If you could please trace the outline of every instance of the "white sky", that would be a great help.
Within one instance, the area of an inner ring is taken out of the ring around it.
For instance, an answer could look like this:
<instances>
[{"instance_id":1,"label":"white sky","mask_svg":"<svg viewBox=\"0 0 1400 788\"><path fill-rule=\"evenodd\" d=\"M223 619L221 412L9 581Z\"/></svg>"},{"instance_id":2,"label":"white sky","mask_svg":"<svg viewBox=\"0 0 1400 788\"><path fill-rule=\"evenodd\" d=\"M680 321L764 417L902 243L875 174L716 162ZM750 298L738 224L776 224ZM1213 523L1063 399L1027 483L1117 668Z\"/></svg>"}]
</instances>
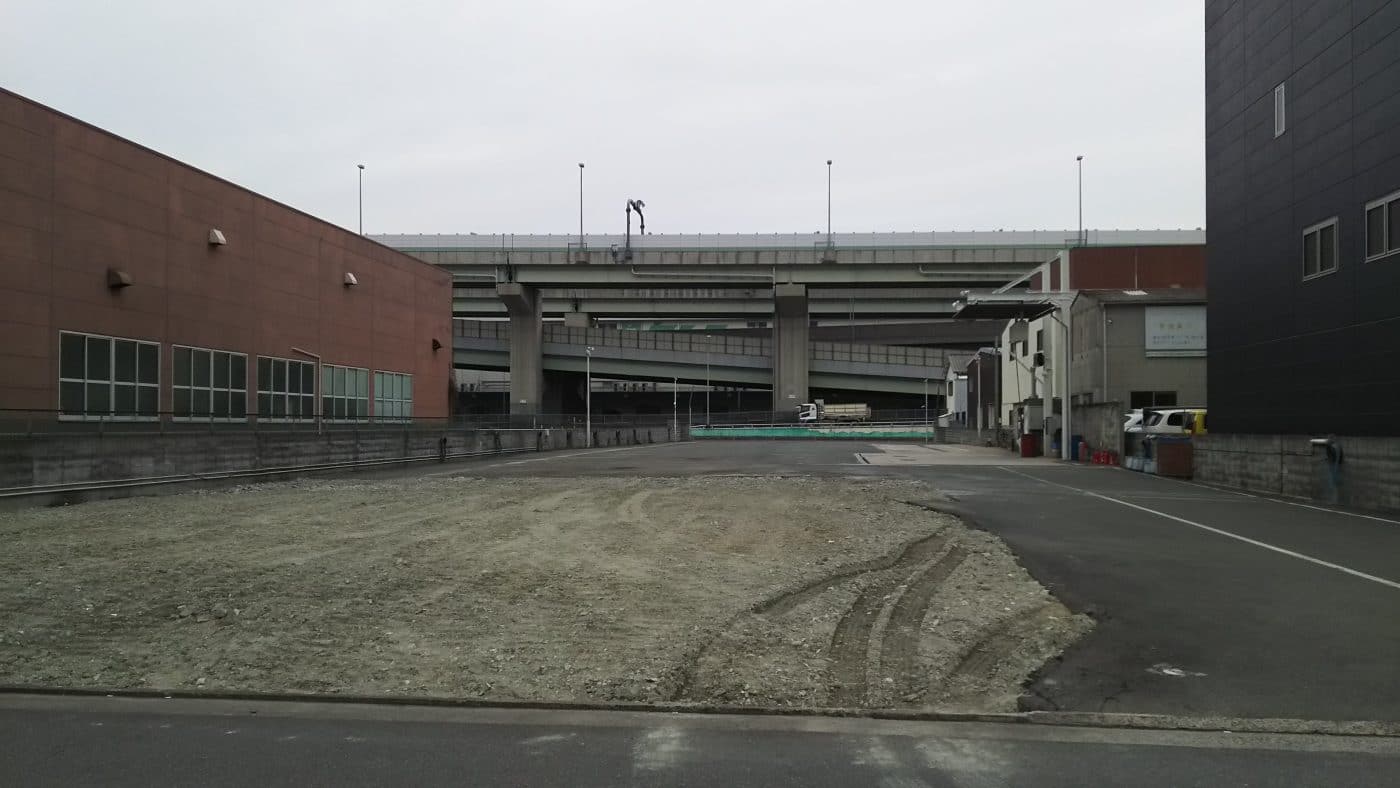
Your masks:
<instances>
[{"instance_id":1,"label":"white sky","mask_svg":"<svg viewBox=\"0 0 1400 788\"><path fill-rule=\"evenodd\" d=\"M1203 3L1184 0L1014 0L859 2L509 0L364 2L145 0L8 0L0 5L0 81L5 87L340 225L356 227L356 163L365 162L365 232L577 232L579 161L585 162L585 221L588 232L621 232L625 198L644 198L652 232L807 232L825 228L826 158L834 159L833 230L850 231L1074 228L1076 221L1075 154L1085 154L1085 225L1107 229L1197 227L1204 223Z\"/></svg>"}]
</instances>

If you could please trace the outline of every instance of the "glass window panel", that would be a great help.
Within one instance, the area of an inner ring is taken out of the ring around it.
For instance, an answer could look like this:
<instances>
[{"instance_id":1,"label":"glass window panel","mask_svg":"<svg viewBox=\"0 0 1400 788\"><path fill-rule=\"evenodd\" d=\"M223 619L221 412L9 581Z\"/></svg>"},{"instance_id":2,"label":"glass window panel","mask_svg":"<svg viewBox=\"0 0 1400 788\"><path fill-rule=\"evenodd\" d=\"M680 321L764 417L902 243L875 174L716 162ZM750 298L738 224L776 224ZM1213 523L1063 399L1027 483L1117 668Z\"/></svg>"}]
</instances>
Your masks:
<instances>
[{"instance_id":1,"label":"glass window panel","mask_svg":"<svg viewBox=\"0 0 1400 788\"><path fill-rule=\"evenodd\" d=\"M413 395L412 378L411 376L403 376L402 392L401 397L406 400L411 400Z\"/></svg>"},{"instance_id":2,"label":"glass window panel","mask_svg":"<svg viewBox=\"0 0 1400 788\"><path fill-rule=\"evenodd\" d=\"M225 418L229 415L229 395L227 391L218 391L216 390L213 395L212 415L216 417Z\"/></svg>"},{"instance_id":3,"label":"glass window panel","mask_svg":"<svg viewBox=\"0 0 1400 788\"><path fill-rule=\"evenodd\" d=\"M286 417L286 399L285 395L275 394L271 398L271 415L275 418Z\"/></svg>"},{"instance_id":4,"label":"glass window panel","mask_svg":"<svg viewBox=\"0 0 1400 788\"><path fill-rule=\"evenodd\" d=\"M229 414L231 418L242 419L246 418L246 394L236 393L230 397L230 409Z\"/></svg>"},{"instance_id":5,"label":"glass window panel","mask_svg":"<svg viewBox=\"0 0 1400 788\"><path fill-rule=\"evenodd\" d=\"M94 414L107 414L110 410L110 386L106 383L90 384L87 387L86 412Z\"/></svg>"},{"instance_id":6,"label":"glass window panel","mask_svg":"<svg viewBox=\"0 0 1400 788\"><path fill-rule=\"evenodd\" d=\"M1385 233L1386 207L1381 204L1368 210L1366 216L1366 256L1374 256L1384 253L1386 249L1384 233Z\"/></svg>"},{"instance_id":7,"label":"glass window panel","mask_svg":"<svg viewBox=\"0 0 1400 788\"><path fill-rule=\"evenodd\" d=\"M187 348L174 348L173 369L174 378L172 382L173 386L188 386L190 383L190 376L191 364L190 357L191 351Z\"/></svg>"},{"instance_id":8,"label":"glass window panel","mask_svg":"<svg viewBox=\"0 0 1400 788\"><path fill-rule=\"evenodd\" d=\"M356 402L356 417L362 420L368 418L368 402L364 399L358 399Z\"/></svg>"},{"instance_id":9,"label":"glass window panel","mask_svg":"<svg viewBox=\"0 0 1400 788\"><path fill-rule=\"evenodd\" d=\"M384 383L384 373L380 372L376 372L374 376L374 390L376 398L380 398L385 396Z\"/></svg>"},{"instance_id":10,"label":"glass window panel","mask_svg":"<svg viewBox=\"0 0 1400 788\"><path fill-rule=\"evenodd\" d=\"M188 416L190 413L190 393L189 389L183 388L175 388L173 391L173 413L177 416Z\"/></svg>"},{"instance_id":11,"label":"glass window panel","mask_svg":"<svg viewBox=\"0 0 1400 788\"><path fill-rule=\"evenodd\" d=\"M272 411L272 395L266 394L258 394L258 414L261 416L270 416Z\"/></svg>"},{"instance_id":12,"label":"glass window panel","mask_svg":"<svg viewBox=\"0 0 1400 788\"><path fill-rule=\"evenodd\" d=\"M1318 268L1318 256L1317 233L1309 233L1304 236L1304 276L1311 275L1317 272Z\"/></svg>"},{"instance_id":13,"label":"glass window panel","mask_svg":"<svg viewBox=\"0 0 1400 788\"><path fill-rule=\"evenodd\" d=\"M321 400L321 410L320 412L323 417L326 417L333 412L333 405L332 398L328 396L323 396Z\"/></svg>"},{"instance_id":14,"label":"glass window panel","mask_svg":"<svg viewBox=\"0 0 1400 788\"><path fill-rule=\"evenodd\" d=\"M157 416L159 391L158 387L152 386L140 386L138 389L138 412L144 416Z\"/></svg>"},{"instance_id":15,"label":"glass window panel","mask_svg":"<svg viewBox=\"0 0 1400 788\"><path fill-rule=\"evenodd\" d=\"M338 419L344 419L346 416L346 400L342 398L335 398L333 401L333 418Z\"/></svg>"},{"instance_id":16,"label":"glass window panel","mask_svg":"<svg viewBox=\"0 0 1400 788\"><path fill-rule=\"evenodd\" d=\"M313 418L314 416L313 404L314 400L312 395L306 395L301 398L301 413L304 418Z\"/></svg>"},{"instance_id":17,"label":"glass window panel","mask_svg":"<svg viewBox=\"0 0 1400 788\"><path fill-rule=\"evenodd\" d=\"M332 390L333 368L328 366L322 366L322 376L320 393L324 396L331 396Z\"/></svg>"},{"instance_id":18,"label":"glass window panel","mask_svg":"<svg viewBox=\"0 0 1400 788\"><path fill-rule=\"evenodd\" d=\"M217 388L228 388L229 384L229 354L224 352L216 352L213 356L213 386Z\"/></svg>"},{"instance_id":19,"label":"glass window panel","mask_svg":"<svg viewBox=\"0 0 1400 788\"><path fill-rule=\"evenodd\" d=\"M207 351L194 350L192 354L192 386L197 387L202 387L206 388L210 386L211 366L211 354Z\"/></svg>"},{"instance_id":20,"label":"glass window panel","mask_svg":"<svg viewBox=\"0 0 1400 788\"><path fill-rule=\"evenodd\" d=\"M315 365L308 363L303 363L301 371L302 384L301 391L307 394L315 394L314 380L315 370Z\"/></svg>"},{"instance_id":21,"label":"glass window panel","mask_svg":"<svg viewBox=\"0 0 1400 788\"><path fill-rule=\"evenodd\" d=\"M272 384L268 389L275 392L285 392L287 389L287 362L280 360L273 360L272 369Z\"/></svg>"},{"instance_id":22,"label":"glass window panel","mask_svg":"<svg viewBox=\"0 0 1400 788\"><path fill-rule=\"evenodd\" d=\"M159 383L159 348L156 344L140 343L138 347L138 373L140 382L154 385Z\"/></svg>"},{"instance_id":23,"label":"glass window panel","mask_svg":"<svg viewBox=\"0 0 1400 788\"><path fill-rule=\"evenodd\" d=\"M292 393L301 393L302 389L301 369L299 362L289 362L288 368L287 385L287 390Z\"/></svg>"},{"instance_id":24,"label":"glass window panel","mask_svg":"<svg viewBox=\"0 0 1400 788\"><path fill-rule=\"evenodd\" d=\"M1336 265L1335 235L1336 229L1335 225L1329 225L1319 229L1320 259L1320 271L1329 271L1335 269Z\"/></svg>"},{"instance_id":25,"label":"glass window panel","mask_svg":"<svg viewBox=\"0 0 1400 788\"><path fill-rule=\"evenodd\" d=\"M356 375L356 396L363 398L368 395L368 371L365 369L359 369Z\"/></svg>"},{"instance_id":26,"label":"glass window panel","mask_svg":"<svg viewBox=\"0 0 1400 788\"><path fill-rule=\"evenodd\" d=\"M114 412L118 415L132 416L136 414L136 386L132 385L119 385L114 387ZM133 349L133 361L134 359L134 347Z\"/></svg>"},{"instance_id":27,"label":"glass window panel","mask_svg":"<svg viewBox=\"0 0 1400 788\"><path fill-rule=\"evenodd\" d=\"M1392 251L1400 249L1400 198L1388 204L1388 251Z\"/></svg>"},{"instance_id":28,"label":"glass window panel","mask_svg":"<svg viewBox=\"0 0 1400 788\"><path fill-rule=\"evenodd\" d=\"M84 389L84 384L80 383L65 382L60 384L60 405L62 412L70 414L79 414L83 413L85 400Z\"/></svg>"},{"instance_id":29,"label":"glass window panel","mask_svg":"<svg viewBox=\"0 0 1400 788\"><path fill-rule=\"evenodd\" d=\"M287 398L287 415L292 418L298 418L302 415L301 410L302 397L298 396L292 396Z\"/></svg>"},{"instance_id":30,"label":"glass window panel","mask_svg":"<svg viewBox=\"0 0 1400 788\"><path fill-rule=\"evenodd\" d=\"M271 360L260 356L257 361L258 367L256 384L259 391L269 391L272 380L272 367ZM260 409L260 413L267 413Z\"/></svg>"},{"instance_id":31,"label":"glass window panel","mask_svg":"<svg viewBox=\"0 0 1400 788\"><path fill-rule=\"evenodd\" d=\"M343 396L347 392L346 379L346 369L342 367L336 367L334 371L334 381L333 379L334 388L332 393L336 396Z\"/></svg>"},{"instance_id":32,"label":"glass window panel","mask_svg":"<svg viewBox=\"0 0 1400 788\"><path fill-rule=\"evenodd\" d=\"M246 357L238 354L230 354L230 388L243 390L246 389L246 372L247 362Z\"/></svg>"},{"instance_id":33,"label":"glass window panel","mask_svg":"<svg viewBox=\"0 0 1400 788\"><path fill-rule=\"evenodd\" d=\"M117 381L134 383L136 379L136 346L135 342L116 340L114 344L114 352L115 362L113 379Z\"/></svg>"},{"instance_id":34,"label":"glass window panel","mask_svg":"<svg viewBox=\"0 0 1400 788\"><path fill-rule=\"evenodd\" d=\"M64 378L81 379L85 377L84 353L86 341L84 336L73 334L61 334L61 367L60 376ZM81 410L81 400L79 400L78 410ZM64 410L69 410L65 405Z\"/></svg>"},{"instance_id":35,"label":"glass window panel","mask_svg":"<svg viewBox=\"0 0 1400 788\"><path fill-rule=\"evenodd\" d=\"M109 380L111 351L110 340L101 338L87 337L87 378L91 380Z\"/></svg>"},{"instance_id":36,"label":"glass window panel","mask_svg":"<svg viewBox=\"0 0 1400 788\"><path fill-rule=\"evenodd\" d=\"M198 417L208 416L210 412L210 392L206 389L194 389L191 393L191 407L192 415Z\"/></svg>"}]
</instances>

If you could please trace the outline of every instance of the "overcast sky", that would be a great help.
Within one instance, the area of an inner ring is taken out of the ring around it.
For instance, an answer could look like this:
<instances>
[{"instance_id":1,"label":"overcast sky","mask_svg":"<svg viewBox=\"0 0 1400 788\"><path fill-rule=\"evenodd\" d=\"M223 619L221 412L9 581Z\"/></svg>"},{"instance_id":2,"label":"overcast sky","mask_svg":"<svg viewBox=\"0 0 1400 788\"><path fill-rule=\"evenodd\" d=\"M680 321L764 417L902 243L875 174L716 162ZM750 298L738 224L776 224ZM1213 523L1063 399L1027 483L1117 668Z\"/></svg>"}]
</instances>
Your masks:
<instances>
[{"instance_id":1,"label":"overcast sky","mask_svg":"<svg viewBox=\"0 0 1400 788\"><path fill-rule=\"evenodd\" d=\"M345 227L356 225L356 163L365 163L365 232L577 232L579 161L585 162L585 225L589 232L621 232L625 199L643 198L652 232L808 232L826 227L826 159L833 159L834 231L1074 228L1077 221L1075 155L1084 154L1085 224L1095 228L1197 227L1204 224L1203 3L1185 0L932 0L839 2L560 0L349 2L10 0L0 4L0 85Z\"/></svg>"}]
</instances>

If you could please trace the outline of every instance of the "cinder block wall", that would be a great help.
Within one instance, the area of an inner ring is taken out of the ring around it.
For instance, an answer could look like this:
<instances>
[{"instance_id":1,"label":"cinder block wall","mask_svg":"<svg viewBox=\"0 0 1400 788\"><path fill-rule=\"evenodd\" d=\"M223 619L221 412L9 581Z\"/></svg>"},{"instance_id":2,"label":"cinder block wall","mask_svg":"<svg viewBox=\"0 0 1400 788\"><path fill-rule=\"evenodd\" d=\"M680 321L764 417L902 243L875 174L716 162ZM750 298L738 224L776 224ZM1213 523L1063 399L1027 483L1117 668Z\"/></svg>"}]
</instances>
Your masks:
<instances>
[{"instance_id":1,"label":"cinder block wall","mask_svg":"<svg viewBox=\"0 0 1400 788\"><path fill-rule=\"evenodd\" d=\"M337 430L319 434L307 431L258 431L78 434L48 434L0 438L0 489L179 477L194 480L201 475L216 475L242 471L308 468L325 464L413 458L437 458L440 439L447 437L449 454L502 452L515 450L544 451L584 447L587 443L584 429L492 430L462 429L381 429ZM673 439L667 425L595 428L594 446L619 446L663 443Z\"/></svg>"},{"instance_id":2,"label":"cinder block wall","mask_svg":"<svg viewBox=\"0 0 1400 788\"><path fill-rule=\"evenodd\" d=\"M1309 436L1287 435L1247 435L1211 433L1194 437L1194 478L1199 481L1247 490L1301 498L1353 508L1382 511L1400 511L1400 437L1339 437L1334 440L1342 450L1342 463L1334 471L1323 449L1311 445Z\"/></svg>"}]
</instances>

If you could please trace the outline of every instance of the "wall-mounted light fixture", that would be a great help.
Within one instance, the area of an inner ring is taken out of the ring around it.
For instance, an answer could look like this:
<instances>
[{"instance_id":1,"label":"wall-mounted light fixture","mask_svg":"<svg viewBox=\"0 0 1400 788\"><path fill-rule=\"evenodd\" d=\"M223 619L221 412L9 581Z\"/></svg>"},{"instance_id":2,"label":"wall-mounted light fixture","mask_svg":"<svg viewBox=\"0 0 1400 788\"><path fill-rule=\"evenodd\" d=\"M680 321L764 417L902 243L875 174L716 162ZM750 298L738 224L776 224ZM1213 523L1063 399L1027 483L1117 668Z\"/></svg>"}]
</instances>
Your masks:
<instances>
[{"instance_id":1,"label":"wall-mounted light fixture","mask_svg":"<svg viewBox=\"0 0 1400 788\"><path fill-rule=\"evenodd\" d=\"M439 339L433 338L431 341L431 346L433 351L436 351L442 348L443 346Z\"/></svg>"},{"instance_id":2,"label":"wall-mounted light fixture","mask_svg":"<svg viewBox=\"0 0 1400 788\"><path fill-rule=\"evenodd\" d=\"M108 268L106 273L107 285L109 289L115 290L124 288L133 285L133 279L127 271L114 268Z\"/></svg>"},{"instance_id":3,"label":"wall-mounted light fixture","mask_svg":"<svg viewBox=\"0 0 1400 788\"><path fill-rule=\"evenodd\" d=\"M222 231L216 228L210 228L208 236L208 244L212 246L219 246L228 244L226 238Z\"/></svg>"},{"instance_id":4,"label":"wall-mounted light fixture","mask_svg":"<svg viewBox=\"0 0 1400 788\"><path fill-rule=\"evenodd\" d=\"M350 272L345 272L343 276L343 283L346 288L358 285L358 281L355 275Z\"/></svg>"}]
</instances>

